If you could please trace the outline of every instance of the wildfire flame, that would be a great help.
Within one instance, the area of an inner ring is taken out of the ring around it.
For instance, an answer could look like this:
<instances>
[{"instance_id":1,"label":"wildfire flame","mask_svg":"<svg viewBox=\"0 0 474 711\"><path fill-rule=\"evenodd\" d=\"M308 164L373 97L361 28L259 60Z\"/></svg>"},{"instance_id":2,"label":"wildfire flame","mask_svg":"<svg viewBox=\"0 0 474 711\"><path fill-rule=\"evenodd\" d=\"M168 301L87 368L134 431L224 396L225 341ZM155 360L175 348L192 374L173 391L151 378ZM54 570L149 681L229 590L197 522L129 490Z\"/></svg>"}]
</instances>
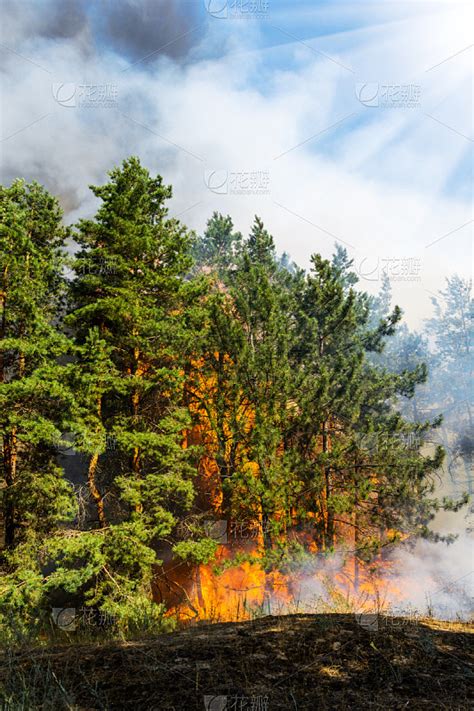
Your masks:
<instances>
[{"instance_id":1,"label":"wildfire flame","mask_svg":"<svg viewBox=\"0 0 474 711\"><path fill-rule=\"evenodd\" d=\"M263 614L280 614L331 611L386 612L394 599L403 599L402 592L392 578L392 570L395 563L380 559L370 564L363 564L352 555L343 560L337 555L319 570L309 572L304 569L290 574L278 571L266 572L260 563L258 545L254 547L250 560L232 564L232 559L236 553L235 546L219 546L215 560L211 563L197 566L185 573L183 581L179 586L182 592L169 607L169 614L175 616L181 621L203 620L215 622L238 621L247 620Z\"/></svg>"},{"instance_id":2,"label":"wildfire flame","mask_svg":"<svg viewBox=\"0 0 474 711\"><path fill-rule=\"evenodd\" d=\"M388 612L392 603L406 599L406 593L400 588L395 575L396 561L381 553L371 563L364 563L353 553L357 546L352 522L340 520L336 539L341 543L339 553L323 558L317 544L307 532L294 535L314 557L314 567L302 566L291 572L264 569L262 563L263 540L262 523L257 514L254 524L258 532L253 541L232 540L220 545L213 561L205 565L191 566L187 564L170 561L162 568L156 587L156 599L165 602L169 614L182 621L203 620L218 622L247 620L262 614L284 614L294 612ZM199 465L198 477L199 499L203 509L215 517L223 516L223 495L221 475L215 457L217 449L216 437L211 426L208 412L202 414L195 403L191 408L198 420L194 427L184 433L183 447L199 443L205 450ZM214 380L202 379L197 390L213 389L216 385ZM246 460L245 464L255 476L259 475L257 463ZM250 427L252 422L251 411L241 413ZM388 531L386 535L389 540L392 532ZM226 439L230 442L230 431Z\"/></svg>"}]
</instances>

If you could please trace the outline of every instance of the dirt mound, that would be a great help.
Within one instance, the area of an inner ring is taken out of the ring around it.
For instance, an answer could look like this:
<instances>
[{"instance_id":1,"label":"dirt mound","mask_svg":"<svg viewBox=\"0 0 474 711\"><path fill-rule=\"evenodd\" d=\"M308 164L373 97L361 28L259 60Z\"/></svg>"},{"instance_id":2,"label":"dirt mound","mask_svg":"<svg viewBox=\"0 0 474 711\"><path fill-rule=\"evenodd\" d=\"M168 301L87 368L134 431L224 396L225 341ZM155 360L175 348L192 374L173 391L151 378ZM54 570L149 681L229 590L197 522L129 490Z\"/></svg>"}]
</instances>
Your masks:
<instances>
[{"instance_id":1,"label":"dirt mound","mask_svg":"<svg viewBox=\"0 0 474 711\"><path fill-rule=\"evenodd\" d=\"M474 638L472 626L466 624L366 615L291 615L279 617L267 617L249 622L194 626L178 632L141 641L95 645L73 645L2 654L0 680L2 709L73 709L82 711L130 709L152 711L307 711L352 709L437 709L462 710L474 708Z\"/></svg>"}]
</instances>

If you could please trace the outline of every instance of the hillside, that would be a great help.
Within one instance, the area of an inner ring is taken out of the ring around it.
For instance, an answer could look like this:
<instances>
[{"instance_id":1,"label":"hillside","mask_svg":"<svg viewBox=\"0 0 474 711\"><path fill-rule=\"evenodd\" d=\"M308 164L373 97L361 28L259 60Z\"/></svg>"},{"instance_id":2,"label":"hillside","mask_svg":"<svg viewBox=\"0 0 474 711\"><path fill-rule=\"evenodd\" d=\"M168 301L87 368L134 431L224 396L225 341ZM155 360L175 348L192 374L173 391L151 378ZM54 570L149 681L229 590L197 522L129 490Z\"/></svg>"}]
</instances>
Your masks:
<instances>
[{"instance_id":1,"label":"hillside","mask_svg":"<svg viewBox=\"0 0 474 711\"><path fill-rule=\"evenodd\" d=\"M193 626L179 632L145 640L101 645L70 645L3 653L0 675L3 709L73 709L79 711L131 709L165 711L226 711L232 709L243 711L306 711L344 709L468 709L473 707L474 651L472 626L459 623L352 615L291 615L263 618L249 622Z\"/></svg>"}]
</instances>

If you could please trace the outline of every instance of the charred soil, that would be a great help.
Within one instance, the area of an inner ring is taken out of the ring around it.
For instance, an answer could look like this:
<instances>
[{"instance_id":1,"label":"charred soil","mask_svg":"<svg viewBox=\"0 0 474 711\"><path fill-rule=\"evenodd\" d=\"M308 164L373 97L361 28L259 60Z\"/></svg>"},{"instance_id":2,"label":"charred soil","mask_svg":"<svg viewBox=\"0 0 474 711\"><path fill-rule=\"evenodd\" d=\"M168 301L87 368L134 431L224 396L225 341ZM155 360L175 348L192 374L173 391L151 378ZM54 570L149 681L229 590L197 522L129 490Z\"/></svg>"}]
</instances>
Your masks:
<instances>
[{"instance_id":1,"label":"charred soil","mask_svg":"<svg viewBox=\"0 0 474 711\"><path fill-rule=\"evenodd\" d=\"M356 709L470 709L474 707L474 629L468 624L362 615L299 615L271 616L240 623L196 624L180 631L140 641L88 645L76 644L1 652L0 703L3 709L73 709L79 711L132 709L138 711L231 711L306 711Z\"/></svg>"}]
</instances>

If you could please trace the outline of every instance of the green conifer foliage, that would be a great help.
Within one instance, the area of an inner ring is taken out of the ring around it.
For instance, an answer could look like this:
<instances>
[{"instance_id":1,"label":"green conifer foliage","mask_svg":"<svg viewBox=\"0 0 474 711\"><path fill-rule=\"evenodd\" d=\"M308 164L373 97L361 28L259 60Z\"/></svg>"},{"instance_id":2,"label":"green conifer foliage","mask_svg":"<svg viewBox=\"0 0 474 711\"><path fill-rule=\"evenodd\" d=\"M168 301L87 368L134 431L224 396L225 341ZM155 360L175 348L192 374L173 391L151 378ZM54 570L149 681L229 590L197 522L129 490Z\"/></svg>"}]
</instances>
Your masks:
<instances>
[{"instance_id":1,"label":"green conifer foliage","mask_svg":"<svg viewBox=\"0 0 474 711\"><path fill-rule=\"evenodd\" d=\"M57 465L55 443L59 439L73 396L66 385L67 366L60 365L59 358L67 353L70 346L66 337L59 333L55 324L59 311L64 289L61 252L67 233L61 224L62 214L56 199L36 183L28 184L18 179L10 188L0 188L0 434L2 442L2 475L4 484L0 491L6 548L10 550L29 538L52 531L72 514L71 487L63 480L61 468Z\"/></svg>"}]
</instances>

